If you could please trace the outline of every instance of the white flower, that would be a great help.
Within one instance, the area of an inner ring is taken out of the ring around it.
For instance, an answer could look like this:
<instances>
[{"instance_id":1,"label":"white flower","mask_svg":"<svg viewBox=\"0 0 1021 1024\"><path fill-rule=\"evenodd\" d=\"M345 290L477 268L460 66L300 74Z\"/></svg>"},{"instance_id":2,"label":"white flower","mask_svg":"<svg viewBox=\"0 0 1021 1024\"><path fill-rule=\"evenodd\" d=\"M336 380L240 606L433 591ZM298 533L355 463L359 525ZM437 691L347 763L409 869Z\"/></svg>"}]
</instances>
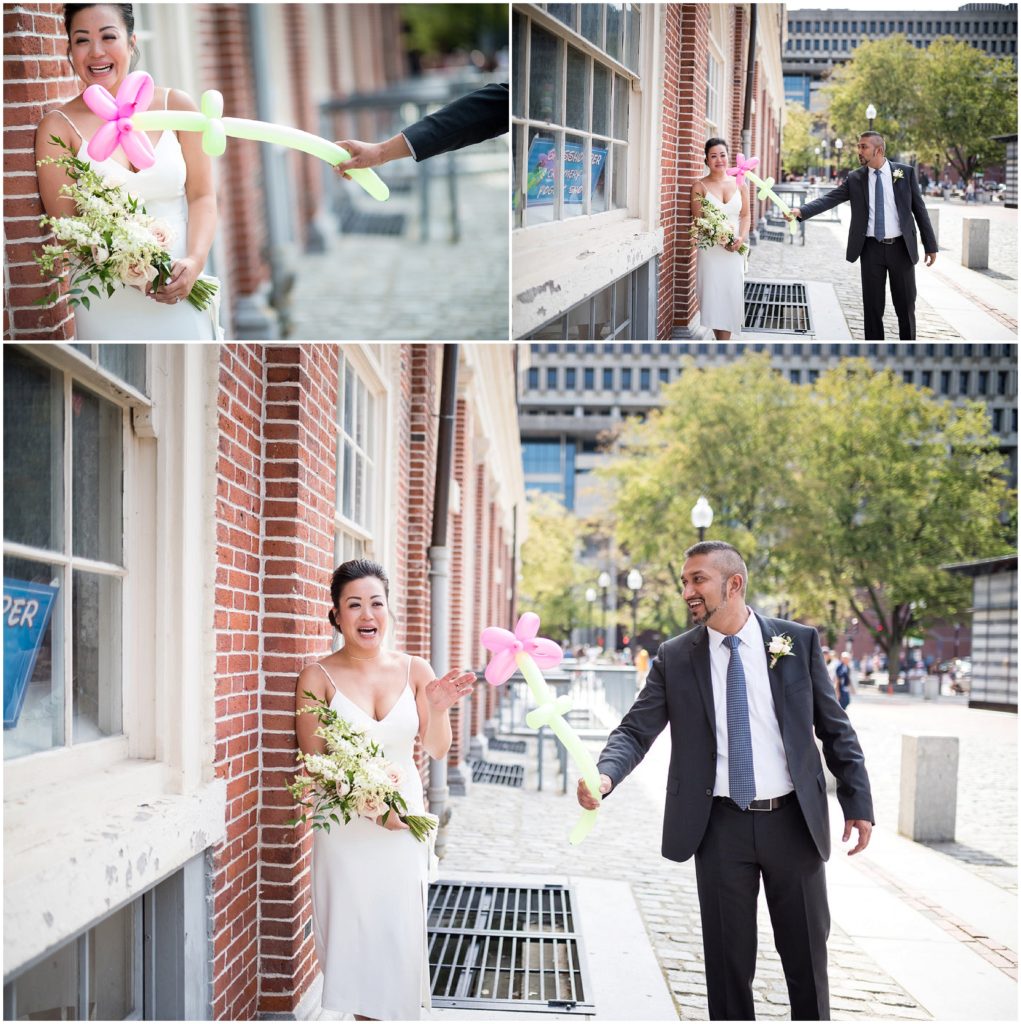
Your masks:
<instances>
[{"instance_id":1,"label":"white flower","mask_svg":"<svg viewBox=\"0 0 1021 1024\"><path fill-rule=\"evenodd\" d=\"M793 654L793 641L791 637L785 634L781 634L772 636L767 646L767 651L771 656L771 660L769 666L770 669L774 668L779 658Z\"/></svg>"},{"instance_id":2,"label":"white flower","mask_svg":"<svg viewBox=\"0 0 1021 1024\"><path fill-rule=\"evenodd\" d=\"M116 272L118 277L125 283L142 291L146 291L146 286L156 278L158 272L147 260L129 255L119 261Z\"/></svg>"},{"instance_id":3,"label":"white flower","mask_svg":"<svg viewBox=\"0 0 1021 1024\"><path fill-rule=\"evenodd\" d=\"M175 233L168 223L162 220L154 220L149 227L149 231L159 248L163 250L169 250L171 244L175 237Z\"/></svg>"},{"instance_id":4,"label":"white flower","mask_svg":"<svg viewBox=\"0 0 1021 1024\"><path fill-rule=\"evenodd\" d=\"M903 178L903 168L896 168L892 173L892 177L893 181L898 181Z\"/></svg>"}]
</instances>

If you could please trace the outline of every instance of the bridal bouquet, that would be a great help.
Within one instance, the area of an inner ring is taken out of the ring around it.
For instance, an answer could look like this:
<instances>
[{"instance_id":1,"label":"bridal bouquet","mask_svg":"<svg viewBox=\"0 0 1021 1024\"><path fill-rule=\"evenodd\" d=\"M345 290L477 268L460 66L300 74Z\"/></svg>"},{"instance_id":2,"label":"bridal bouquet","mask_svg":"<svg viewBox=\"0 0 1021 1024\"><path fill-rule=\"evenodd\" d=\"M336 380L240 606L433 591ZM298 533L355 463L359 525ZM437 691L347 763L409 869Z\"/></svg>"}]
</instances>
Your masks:
<instances>
[{"instance_id":1,"label":"bridal bouquet","mask_svg":"<svg viewBox=\"0 0 1021 1024\"><path fill-rule=\"evenodd\" d=\"M49 137L68 154L57 159L49 157L41 161L63 167L72 183L61 186L61 193L75 202L79 214L67 217L41 217L40 226L51 228L59 244L42 246L42 253L34 258L49 281L59 282L65 261L71 268L69 305L90 308L89 293L96 298L113 295L116 286L131 286L143 291L151 284L154 290L167 283L172 273L172 259L167 249L174 236L168 224L148 215L143 204L121 186L109 185L89 163L79 159L71 148L57 136ZM218 287L215 282L199 277L186 299L198 310L207 308ZM41 306L56 301L60 291L56 290L36 302Z\"/></svg>"},{"instance_id":2,"label":"bridal bouquet","mask_svg":"<svg viewBox=\"0 0 1021 1024\"><path fill-rule=\"evenodd\" d=\"M694 231L696 246L700 249L711 249L718 244L730 244L736 237L728 219L722 210L711 202L706 195L699 195L701 214L694 222ZM749 246L744 241L736 251L743 256L749 253Z\"/></svg>"},{"instance_id":3,"label":"bridal bouquet","mask_svg":"<svg viewBox=\"0 0 1021 1024\"><path fill-rule=\"evenodd\" d=\"M314 713L320 722L315 734L326 741L326 752L322 754L297 753L306 774L297 775L288 790L304 810L301 816L287 822L293 826L311 820L313 829L320 828L330 832L330 822L340 825L339 813L346 824L355 816L373 819L381 815L384 825L390 813L395 813L409 828L417 840L424 841L437 824L437 819L430 815L408 815L405 801L397 788L403 779L400 769L385 759L378 745L367 738L363 731L355 729L323 700L306 690L305 694L315 705L300 708L298 713Z\"/></svg>"}]
</instances>

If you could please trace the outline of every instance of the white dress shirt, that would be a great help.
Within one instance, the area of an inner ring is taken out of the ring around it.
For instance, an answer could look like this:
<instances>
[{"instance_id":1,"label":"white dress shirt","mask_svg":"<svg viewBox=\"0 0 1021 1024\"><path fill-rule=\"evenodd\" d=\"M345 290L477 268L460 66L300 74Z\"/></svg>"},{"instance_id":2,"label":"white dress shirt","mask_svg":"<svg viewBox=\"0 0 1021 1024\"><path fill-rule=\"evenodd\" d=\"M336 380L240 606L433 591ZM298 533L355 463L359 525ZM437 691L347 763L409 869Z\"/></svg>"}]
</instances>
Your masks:
<instances>
[{"instance_id":1,"label":"white dress shirt","mask_svg":"<svg viewBox=\"0 0 1021 1024\"><path fill-rule=\"evenodd\" d=\"M883 186L884 206L884 239L896 238L902 234L894 189L891 165L887 159L881 167L879 176ZM870 167L865 167L868 173L869 207L868 223L866 235L870 237L875 237L875 189L877 184L875 170Z\"/></svg>"},{"instance_id":2,"label":"white dress shirt","mask_svg":"<svg viewBox=\"0 0 1021 1024\"><path fill-rule=\"evenodd\" d=\"M737 634L740 641L739 650L745 675L754 771L756 786L755 799L767 799L784 795L794 790L778 724L770 683L766 647L757 617L749 610L748 620ZM731 652L725 644L725 635L708 626L711 673L716 720L717 764L714 796L730 796L729 775L726 678Z\"/></svg>"}]
</instances>

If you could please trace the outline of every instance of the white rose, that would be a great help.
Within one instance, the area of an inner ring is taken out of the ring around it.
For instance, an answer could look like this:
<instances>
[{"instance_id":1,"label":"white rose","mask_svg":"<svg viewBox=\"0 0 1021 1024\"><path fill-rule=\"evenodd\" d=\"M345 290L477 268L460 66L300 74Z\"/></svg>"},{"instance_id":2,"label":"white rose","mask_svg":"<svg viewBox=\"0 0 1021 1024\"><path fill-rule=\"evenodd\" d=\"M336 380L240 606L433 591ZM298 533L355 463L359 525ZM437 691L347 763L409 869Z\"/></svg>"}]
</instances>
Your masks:
<instances>
[{"instance_id":1,"label":"white rose","mask_svg":"<svg viewBox=\"0 0 1021 1024\"><path fill-rule=\"evenodd\" d=\"M335 786L338 797L342 799L350 793L351 787L345 778L341 778L336 782Z\"/></svg>"},{"instance_id":2,"label":"white rose","mask_svg":"<svg viewBox=\"0 0 1021 1024\"><path fill-rule=\"evenodd\" d=\"M355 809L357 814L362 817L373 819L382 814L385 809L385 805L374 792L360 792L355 799Z\"/></svg>"},{"instance_id":3,"label":"white rose","mask_svg":"<svg viewBox=\"0 0 1021 1024\"><path fill-rule=\"evenodd\" d=\"M110 258L110 252L104 245L93 245L91 248L93 262L97 265L105 264Z\"/></svg>"},{"instance_id":4,"label":"white rose","mask_svg":"<svg viewBox=\"0 0 1021 1024\"><path fill-rule=\"evenodd\" d=\"M155 268L145 260L137 257L127 257L118 267L118 277L125 283L142 291L146 291L146 286L156 278L157 272Z\"/></svg>"},{"instance_id":5,"label":"white rose","mask_svg":"<svg viewBox=\"0 0 1021 1024\"><path fill-rule=\"evenodd\" d=\"M401 785L404 776L400 769L393 765L389 765L386 772L387 778L391 787L395 789Z\"/></svg>"},{"instance_id":6,"label":"white rose","mask_svg":"<svg viewBox=\"0 0 1021 1024\"><path fill-rule=\"evenodd\" d=\"M175 237L175 233L168 223L161 220L155 220L149 227L150 232L157 245L163 250L168 251Z\"/></svg>"}]
</instances>

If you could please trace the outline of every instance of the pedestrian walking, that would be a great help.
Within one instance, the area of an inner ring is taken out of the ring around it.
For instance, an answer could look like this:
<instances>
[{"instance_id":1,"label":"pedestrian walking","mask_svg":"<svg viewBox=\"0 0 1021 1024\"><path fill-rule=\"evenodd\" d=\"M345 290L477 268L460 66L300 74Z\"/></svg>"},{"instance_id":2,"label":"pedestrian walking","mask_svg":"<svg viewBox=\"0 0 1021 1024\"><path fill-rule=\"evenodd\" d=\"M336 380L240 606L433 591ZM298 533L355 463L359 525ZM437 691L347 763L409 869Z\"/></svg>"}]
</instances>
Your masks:
<instances>
[{"instance_id":1,"label":"pedestrian walking","mask_svg":"<svg viewBox=\"0 0 1021 1024\"><path fill-rule=\"evenodd\" d=\"M835 668L835 687L837 698L841 708L846 710L850 702L853 690L853 676L852 657L849 651L843 651Z\"/></svg>"},{"instance_id":2,"label":"pedestrian walking","mask_svg":"<svg viewBox=\"0 0 1021 1024\"><path fill-rule=\"evenodd\" d=\"M761 877L788 989L792 1019L826 1020L830 1015L826 944L830 925L824 866L831 851L825 777L815 738L819 736L828 766L838 780L837 794L845 819L843 842L858 833L851 855L867 848L873 824L872 794L860 744L829 683L816 630L798 623L760 616L746 605L748 570L738 550L721 542L701 542L688 549L681 576L683 595L696 626L660 646L643 689L598 759L601 794L611 795L643 758L660 732L669 725L672 740L661 853L680 863L694 856L702 926L710 1019L754 1020L753 984L757 939L756 907ZM577 797L583 808L595 809L597 802L581 779Z\"/></svg>"}]
</instances>

